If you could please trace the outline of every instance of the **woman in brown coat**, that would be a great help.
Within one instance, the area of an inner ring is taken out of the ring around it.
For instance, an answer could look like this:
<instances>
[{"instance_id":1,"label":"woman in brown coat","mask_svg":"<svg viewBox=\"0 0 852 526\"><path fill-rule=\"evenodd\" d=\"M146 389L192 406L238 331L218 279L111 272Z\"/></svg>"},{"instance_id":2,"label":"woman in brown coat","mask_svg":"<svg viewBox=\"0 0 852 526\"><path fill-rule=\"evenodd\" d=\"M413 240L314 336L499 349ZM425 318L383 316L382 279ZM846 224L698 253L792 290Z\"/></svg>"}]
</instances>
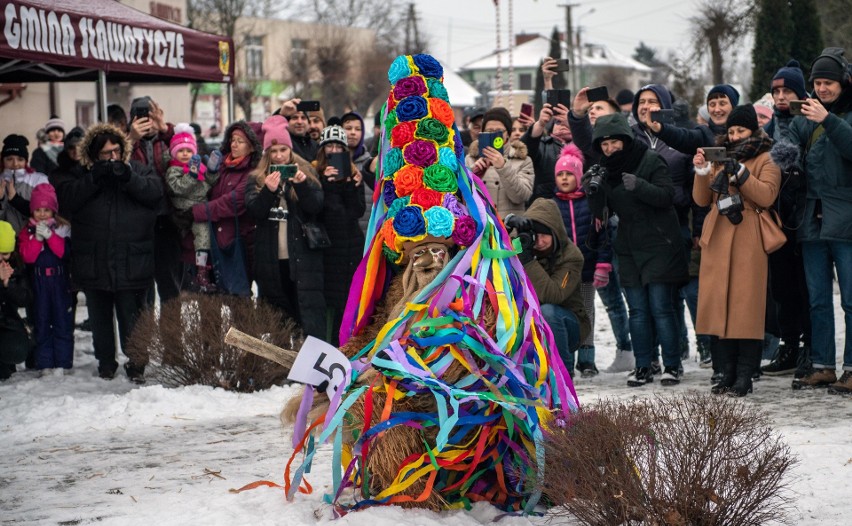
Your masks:
<instances>
[{"instance_id":1,"label":"woman in brown coat","mask_svg":"<svg viewBox=\"0 0 852 526\"><path fill-rule=\"evenodd\" d=\"M768 272L768 258L763 249L758 212L772 206L779 192L780 171L770 158L771 140L759 126L753 105L735 107L727 121L727 133L722 144L727 150L727 161L711 164L706 162L704 149L699 148L694 158L696 178L693 189L693 198L700 207L714 204L704 223L700 245L702 251L700 272L696 332L719 337L717 354L722 363L723 378L711 388L714 394L728 393L733 396L745 396L752 388L752 373L759 368L762 351Z\"/></svg>"}]
</instances>

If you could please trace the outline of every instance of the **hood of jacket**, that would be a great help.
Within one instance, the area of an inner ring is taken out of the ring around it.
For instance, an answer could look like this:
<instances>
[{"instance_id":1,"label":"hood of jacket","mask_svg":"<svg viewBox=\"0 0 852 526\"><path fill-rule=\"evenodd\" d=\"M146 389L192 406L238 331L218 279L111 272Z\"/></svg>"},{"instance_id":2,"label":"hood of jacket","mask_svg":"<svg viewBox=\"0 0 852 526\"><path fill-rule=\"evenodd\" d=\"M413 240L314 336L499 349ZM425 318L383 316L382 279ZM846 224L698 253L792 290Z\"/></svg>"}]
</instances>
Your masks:
<instances>
[{"instance_id":1,"label":"hood of jacket","mask_svg":"<svg viewBox=\"0 0 852 526\"><path fill-rule=\"evenodd\" d=\"M89 170L97 159L92 159L88 153L89 147L96 136L106 133L111 133L123 138L122 153L122 162L129 163L132 154L133 146L129 136L116 126L106 123L101 123L91 126L77 146L80 157L80 164Z\"/></svg>"},{"instance_id":2,"label":"hood of jacket","mask_svg":"<svg viewBox=\"0 0 852 526\"><path fill-rule=\"evenodd\" d=\"M343 126L343 122L347 120L357 119L360 123L362 132L359 143L352 151L352 158L357 159L362 156L365 151L364 140L366 131L364 125L364 121L361 115L355 111L351 111L341 116L341 126Z\"/></svg>"},{"instance_id":3,"label":"hood of jacket","mask_svg":"<svg viewBox=\"0 0 852 526\"><path fill-rule=\"evenodd\" d=\"M259 133L261 130L260 123L249 123L244 120L240 120L233 123L226 128L221 147L222 152L224 156L228 156L231 152L231 148L230 143L234 130L239 129L244 133L254 149L250 157L250 167L254 168L258 165L263 153L262 139ZM253 124L257 124L256 128Z\"/></svg>"},{"instance_id":4,"label":"hood of jacket","mask_svg":"<svg viewBox=\"0 0 852 526\"><path fill-rule=\"evenodd\" d=\"M665 86L658 84L649 84L639 89L635 94L632 109L632 114L636 122L639 123L638 108L640 94L645 91L652 91L656 96L660 103L661 109L672 109L672 103L670 91Z\"/></svg>"},{"instance_id":5,"label":"hood of jacket","mask_svg":"<svg viewBox=\"0 0 852 526\"><path fill-rule=\"evenodd\" d=\"M622 113L617 113L599 117L595 124L593 134L593 146L595 151L602 153L600 145L603 140L610 137L615 138L620 137L629 141L633 141L633 132L626 117Z\"/></svg>"},{"instance_id":6,"label":"hood of jacket","mask_svg":"<svg viewBox=\"0 0 852 526\"><path fill-rule=\"evenodd\" d=\"M563 247L567 246L569 241L567 231L557 204L553 199L539 198L534 201L523 215L527 218L543 225L549 229L552 233L554 238L554 244L552 256L558 256Z\"/></svg>"}]
</instances>

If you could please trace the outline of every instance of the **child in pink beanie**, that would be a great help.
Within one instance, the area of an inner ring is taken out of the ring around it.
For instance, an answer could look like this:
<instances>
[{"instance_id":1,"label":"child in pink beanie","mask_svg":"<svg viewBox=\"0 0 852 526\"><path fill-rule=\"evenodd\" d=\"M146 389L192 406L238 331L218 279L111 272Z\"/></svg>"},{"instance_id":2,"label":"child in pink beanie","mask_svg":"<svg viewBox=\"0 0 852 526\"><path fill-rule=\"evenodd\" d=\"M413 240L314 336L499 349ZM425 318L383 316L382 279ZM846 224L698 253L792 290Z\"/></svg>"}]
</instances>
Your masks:
<instances>
[{"instance_id":1,"label":"child in pink beanie","mask_svg":"<svg viewBox=\"0 0 852 526\"><path fill-rule=\"evenodd\" d=\"M170 142L171 161L166 172L166 181L173 205L177 212L185 212L197 204L206 202L208 193L218 178L218 172L209 172L197 152L197 147L194 131L188 123L178 123L174 129L175 133ZM202 292L213 292L214 287L210 280L210 271L211 267L208 263L210 246L210 234L209 225L205 222L193 222L190 227L193 234L197 268L195 285ZM185 231L187 227L177 219L178 226ZM176 214L177 218L187 214Z\"/></svg>"}]
</instances>

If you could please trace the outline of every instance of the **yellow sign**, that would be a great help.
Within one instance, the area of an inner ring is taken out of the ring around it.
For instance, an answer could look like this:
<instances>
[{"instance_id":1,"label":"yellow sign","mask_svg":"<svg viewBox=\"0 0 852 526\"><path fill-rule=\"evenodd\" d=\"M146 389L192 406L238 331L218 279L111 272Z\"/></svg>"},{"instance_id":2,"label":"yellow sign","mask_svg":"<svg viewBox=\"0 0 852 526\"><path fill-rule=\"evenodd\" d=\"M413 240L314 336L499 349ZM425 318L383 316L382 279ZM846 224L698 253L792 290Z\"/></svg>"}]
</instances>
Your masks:
<instances>
[{"instance_id":1,"label":"yellow sign","mask_svg":"<svg viewBox=\"0 0 852 526\"><path fill-rule=\"evenodd\" d=\"M219 68L223 75L228 75L229 73L231 57L231 53L229 43L226 41L219 41Z\"/></svg>"}]
</instances>

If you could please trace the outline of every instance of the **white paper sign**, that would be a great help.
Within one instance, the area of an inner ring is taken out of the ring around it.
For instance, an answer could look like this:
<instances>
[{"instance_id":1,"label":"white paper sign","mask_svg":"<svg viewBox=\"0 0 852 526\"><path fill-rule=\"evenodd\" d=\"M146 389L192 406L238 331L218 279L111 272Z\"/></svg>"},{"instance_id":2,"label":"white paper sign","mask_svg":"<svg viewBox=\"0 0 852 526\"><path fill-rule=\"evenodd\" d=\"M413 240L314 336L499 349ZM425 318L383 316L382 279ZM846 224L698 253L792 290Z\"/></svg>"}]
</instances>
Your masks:
<instances>
[{"instance_id":1,"label":"white paper sign","mask_svg":"<svg viewBox=\"0 0 852 526\"><path fill-rule=\"evenodd\" d=\"M349 380L351 371L351 363L339 349L315 337L308 336L299 351L295 361L288 375L288 379L294 381L317 387L323 388L330 399L338 389L345 388Z\"/></svg>"}]
</instances>

